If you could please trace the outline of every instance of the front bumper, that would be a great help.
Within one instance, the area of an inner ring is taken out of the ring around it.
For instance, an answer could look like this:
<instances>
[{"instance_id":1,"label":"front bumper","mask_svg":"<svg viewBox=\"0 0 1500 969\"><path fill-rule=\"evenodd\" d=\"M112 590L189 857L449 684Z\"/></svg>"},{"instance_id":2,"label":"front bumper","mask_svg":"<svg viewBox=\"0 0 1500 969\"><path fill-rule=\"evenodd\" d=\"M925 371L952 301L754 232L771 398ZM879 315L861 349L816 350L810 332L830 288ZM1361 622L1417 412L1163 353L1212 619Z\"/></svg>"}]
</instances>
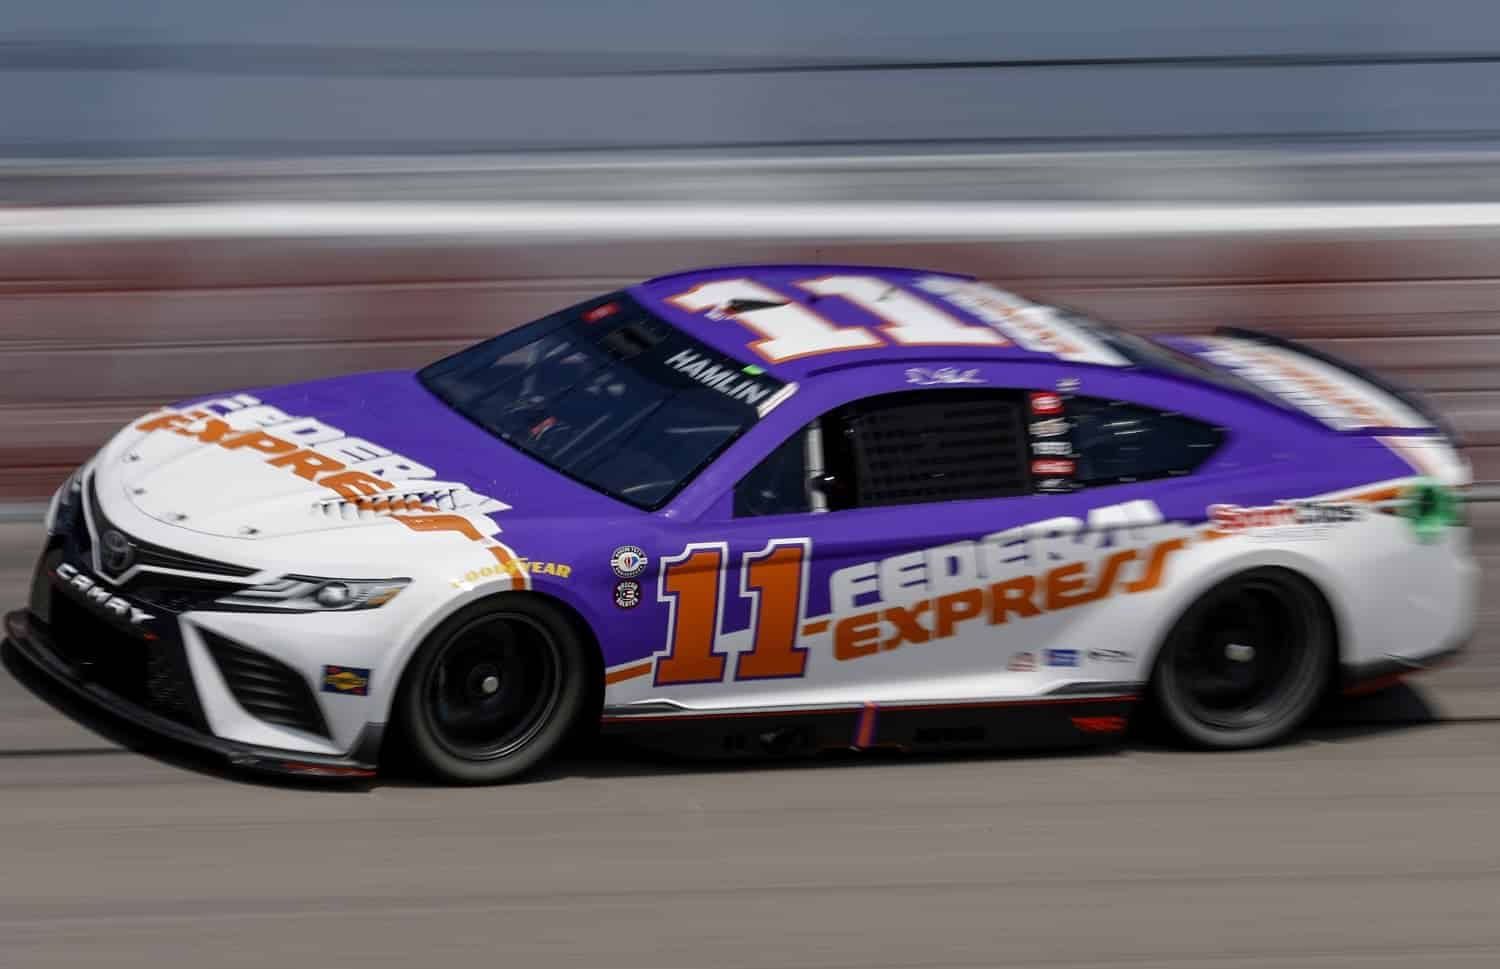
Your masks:
<instances>
[{"instance_id":1,"label":"front bumper","mask_svg":"<svg viewBox=\"0 0 1500 969\"><path fill-rule=\"evenodd\" d=\"M285 774L362 777L375 775L382 728L374 723L368 726L348 756L329 756L263 747L227 740L164 716L89 679L86 669L69 661L28 611L18 610L5 615L5 639L36 668L74 696L103 711L158 736L222 756L236 766Z\"/></svg>"}]
</instances>

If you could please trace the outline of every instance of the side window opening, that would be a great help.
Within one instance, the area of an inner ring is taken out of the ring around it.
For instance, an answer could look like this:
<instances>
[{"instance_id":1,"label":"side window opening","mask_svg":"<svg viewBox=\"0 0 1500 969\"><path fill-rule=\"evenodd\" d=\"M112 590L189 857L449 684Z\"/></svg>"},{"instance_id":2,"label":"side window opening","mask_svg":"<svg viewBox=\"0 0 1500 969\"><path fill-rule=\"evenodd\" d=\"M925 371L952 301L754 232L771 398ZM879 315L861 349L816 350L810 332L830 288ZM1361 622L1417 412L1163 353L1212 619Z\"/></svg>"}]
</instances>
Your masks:
<instances>
[{"instance_id":1,"label":"side window opening","mask_svg":"<svg viewBox=\"0 0 1500 969\"><path fill-rule=\"evenodd\" d=\"M868 398L840 407L804 428L768 456L738 484L734 497L735 516L741 517L1026 495L1031 489L1024 404L1019 393L999 391L927 390L898 392Z\"/></svg>"},{"instance_id":2,"label":"side window opening","mask_svg":"<svg viewBox=\"0 0 1500 969\"><path fill-rule=\"evenodd\" d=\"M1116 400L1039 392L1031 394L1031 444L1035 482L1038 492L1065 493L1084 488L1136 482L1191 474L1224 443L1225 430L1173 411L1155 409Z\"/></svg>"},{"instance_id":3,"label":"side window opening","mask_svg":"<svg viewBox=\"0 0 1500 969\"><path fill-rule=\"evenodd\" d=\"M1024 413L1017 394L991 391L930 390L899 392L863 399L830 412L809 429L809 489L816 511L1022 495L1028 491Z\"/></svg>"},{"instance_id":4,"label":"side window opening","mask_svg":"<svg viewBox=\"0 0 1500 969\"><path fill-rule=\"evenodd\" d=\"M843 467L851 471L852 488L829 495L831 504L840 499L845 507L869 507L1016 496L1029 493L1024 413L1017 394L993 391L931 390L892 393L862 400L835 411L824 423L824 440L829 472L837 480Z\"/></svg>"},{"instance_id":5,"label":"side window opening","mask_svg":"<svg viewBox=\"0 0 1500 969\"><path fill-rule=\"evenodd\" d=\"M733 501L735 517L747 517L801 513L826 510L826 500L811 485L812 478L821 471L821 457L816 439L818 428L815 422L795 433L767 456L736 485Z\"/></svg>"},{"instance_id":6,"label":"side window opening","mask_svg":"<svg viewBox=\"0 0 1500 969\"><path fill-rule=\"evenodd\" d=\"M963 390L902 391L868 398L835 409L800 430L769 455L736 486L733 505L736 518L1053 493L1188 475L1209 459L1227 439L1225 430L1180 413L1115 400L1053 393Z\"/></svg>"}]
</instances>

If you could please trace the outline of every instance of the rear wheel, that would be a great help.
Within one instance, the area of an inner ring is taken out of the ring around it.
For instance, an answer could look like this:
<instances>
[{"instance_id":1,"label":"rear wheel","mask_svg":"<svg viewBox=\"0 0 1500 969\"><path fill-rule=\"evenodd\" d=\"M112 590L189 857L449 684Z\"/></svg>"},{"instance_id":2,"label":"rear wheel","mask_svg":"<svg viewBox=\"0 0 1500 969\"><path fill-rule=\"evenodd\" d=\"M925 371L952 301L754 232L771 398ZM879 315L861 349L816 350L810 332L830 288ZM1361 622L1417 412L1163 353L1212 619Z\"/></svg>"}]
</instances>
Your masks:
<instances>
[{"instance_id":1,"label":"rear wheel","mask_svg":"<svg viewBox=\"0 0 1500 969\"><path fill-rule=\"evenodd\" d=\"M1227 579L1205 593L1177 622L1157 658L1152 691L1160 717L1179 737L1196 746L1219 749L1238 749L1272 744L1285 738L1313 712L1321 697L1333 664L1334 639L1330 621L1318 592L1303 577L1281 568L1257 568Z\"/></svg>"},{"instance_id":2,"label":"rear wheel","mask_svg":"<svg viewBox=\"0 0 1500 969\"><path fill-rule=\"evenodd\" d=\"M419 650L406 672L396 714L408 751L431 773L452 783L485 784L509 781L540 764L563 743L586 704L589 664L585 648L565 613L543 600L503 597L466 607L438 627Z\"/></svg>"}]
</instances>

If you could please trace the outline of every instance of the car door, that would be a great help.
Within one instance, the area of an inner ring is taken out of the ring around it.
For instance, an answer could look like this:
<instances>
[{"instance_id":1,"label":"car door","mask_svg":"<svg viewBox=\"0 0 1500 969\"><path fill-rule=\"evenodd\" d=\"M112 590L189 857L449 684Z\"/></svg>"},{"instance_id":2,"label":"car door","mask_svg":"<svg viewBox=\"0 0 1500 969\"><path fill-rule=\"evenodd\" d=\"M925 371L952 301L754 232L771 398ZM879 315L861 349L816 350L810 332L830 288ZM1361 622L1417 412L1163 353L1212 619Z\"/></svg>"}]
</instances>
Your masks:
<instances>
[{"instance_id":1,"label":"car door","mask_svg":"<svg viewBox=\"0 0 1500 969\"><path fill-rule=\"evenodd\" d=\"M991 601L986 576L1017 572L1026 549L1002 548L1017 526L1033 524L1039 509L1033 501L1026 401L1020 391L969 388L927 388L868 395L831 409L787 439L740 481L716 521L699 521L698 533L723 537L688 544L662 557L659 594L672 608L666 655L658 657L654 682L680 701L749 707L996 695L1019 688L1009 664L1011 652L1032 640L1011 635L1006 621L1028 611L1025 580L1000 590L1001 603Z\"/></svg>"},{"instance_id":2,"label":"car door","mask_svg":"<svg viewBox=\"0 0 1500 969\"><path fill-rule=\"evenodd\" d=\"M1224 435L1208 422L1123 401L1040 390L942 387L875 394L830 409L786 440L740 480L720 512L698 525L716 540L689 544L663 558L659 593L674 609L666 653L658 658L655 683L683 702L742 708L858 702L936 702L1035 696L1091 682L1129 683L1143 677L1160 590L1180 567L1191 529L1164 516L1157 498L1179 510L1200 504L1204 483L1191 472L1218 451Z\"/></svg>"}]
</instances>

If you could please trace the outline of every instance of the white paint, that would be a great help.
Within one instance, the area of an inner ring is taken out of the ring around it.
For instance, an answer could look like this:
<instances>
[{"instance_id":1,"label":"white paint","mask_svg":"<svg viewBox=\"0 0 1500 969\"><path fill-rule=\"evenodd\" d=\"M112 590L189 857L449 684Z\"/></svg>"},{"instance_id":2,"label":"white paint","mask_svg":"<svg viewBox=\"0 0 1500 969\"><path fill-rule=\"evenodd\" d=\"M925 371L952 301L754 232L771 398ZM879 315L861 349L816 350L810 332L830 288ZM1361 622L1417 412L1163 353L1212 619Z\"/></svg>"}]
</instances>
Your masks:
<instances>
[{"instance_id":1,"label":"white paint","mask_svg":"<svg viewBox=\"0 0 1500 969\"><path fill-rule=\"evenodd\" d=\"M1098 206L1067 204L690 204L431 204L241 203L122 206L0 210L0 242L101 241L128 239L280 238L541 237L604 240L649 237L657 239L815 239L950 240L1275 235L1341 236L1369 233L1500 229L1500 203L1399 203L1395 204Z\"/></svg>"}]
</instances>

